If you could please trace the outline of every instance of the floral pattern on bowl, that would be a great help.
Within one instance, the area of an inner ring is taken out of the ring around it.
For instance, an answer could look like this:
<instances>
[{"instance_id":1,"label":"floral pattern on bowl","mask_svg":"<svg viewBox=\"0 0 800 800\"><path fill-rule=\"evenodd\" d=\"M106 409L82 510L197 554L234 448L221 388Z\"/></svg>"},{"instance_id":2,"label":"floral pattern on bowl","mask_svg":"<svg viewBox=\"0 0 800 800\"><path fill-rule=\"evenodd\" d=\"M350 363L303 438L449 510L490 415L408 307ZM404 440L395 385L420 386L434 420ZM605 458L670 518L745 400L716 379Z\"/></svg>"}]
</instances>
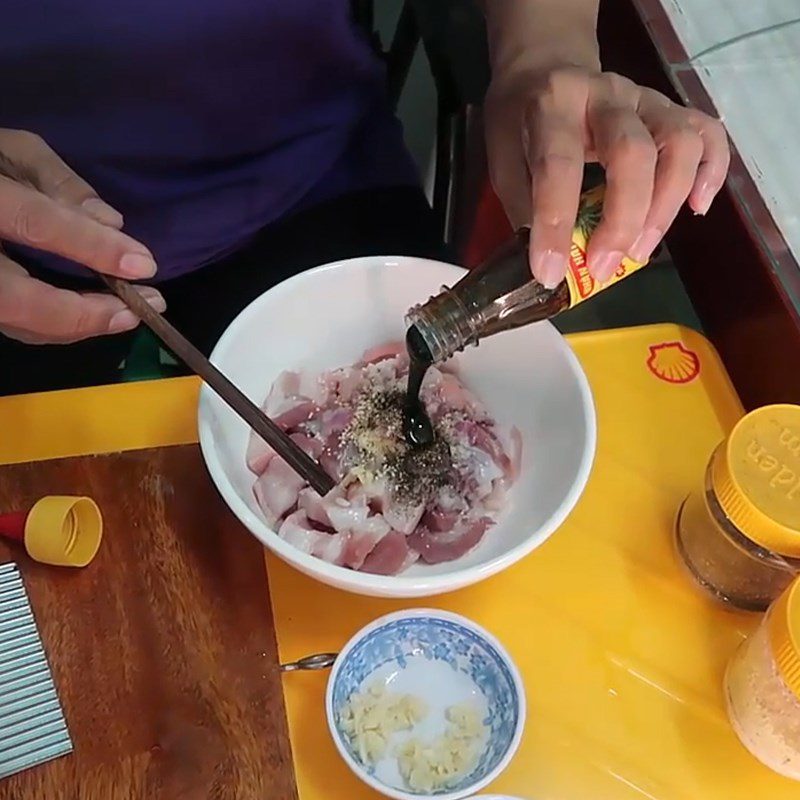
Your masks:
<instances>
[{"instance_id":1,"label":"floral pattern on bowl","mask_svg":"<svg viewBox=\"0 0 800 800\"><path fill-rule=\"evenodd\" d=\"M447 612L421 610L389 615L376 621L354 637L337 660L328 689L329 720L337 746L360 777L369 776L368 782L393 797L415 796L413 792L395 793L380 786L373 767L361 763L348 738L338 727L339 716L353 694L367 687L376 673L391 673L406 669L410 661L424 659L432 664L445 665L455 676L465 676L485 703L486 713L484 719L488 732L483 751L475 769L456 785L440 792L436 796L451 800L466 796L484 786L505 767L518 746L525 717L525 698L518 672L500 644L489 634L470 621Z\"/></svg>"}]
</instances>

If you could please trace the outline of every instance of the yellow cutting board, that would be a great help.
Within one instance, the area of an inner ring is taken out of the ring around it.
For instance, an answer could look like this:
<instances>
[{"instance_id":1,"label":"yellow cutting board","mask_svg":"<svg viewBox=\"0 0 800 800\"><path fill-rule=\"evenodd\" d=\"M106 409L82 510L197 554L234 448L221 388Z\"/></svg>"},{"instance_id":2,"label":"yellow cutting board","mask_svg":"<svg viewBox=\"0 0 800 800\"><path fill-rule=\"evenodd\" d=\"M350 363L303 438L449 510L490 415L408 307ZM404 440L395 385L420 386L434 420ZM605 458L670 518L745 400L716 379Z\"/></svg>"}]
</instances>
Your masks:
<instances>
[{"instance_id":1,"label":"yellow cutting board","mask_svg":"<svg viewBox=\"0 0 800 800\"><path fill-rule=\"evenodd\" d=\"M532 800L798 800L800 786L769 772L742 747L726 722L721 685L725 666L732 652L758 621L758 616L727 611L699 591L686 575L673 550L673 526L677 507L701 476L710 453L743 412L716 353L703 337L673 325L579 335L570 340L588 375L597 404L599 439L595 468L584 497L565 525L543 546L517 566L475 587L427 601L386 601L350 595L318 584L271 557L268 562L280 653L283 661L338 648L363 625L386 612L413 605L441 607L466 615L488 628L505 644L523 672L529 703L527 728L522 747L508 770L490 790ZM339 759L327 731L323 702L326 674L291 673L283 680L301 800L365 800L378 796L359 782Z\"/></svg>"},{"instance_id":2,"label":"yellow cutting board","mask_svg":"<svg viewBox=\"0 0 800 800\"><path fill-rule=\"evenodd\" d=\"M710 452L741 414L739 403L713 348L698 334L669 325L569 337L592 383L598 411L599 437L596 465L584 497L564 527L522 563L481 585L424 603L464 613L493 631L506 645L524 673L530 706L524 742L510 769L489 789L531 800L798 800L800 786L774 775L749 755L730 730L723 710L721 682L725 664L738 643L759 622L756 616L726 611L700 593L686 577L673 552L671 536L676 508L702 473ZM195 442L198 380L189 378L0 399L0 464ZM268 563L282 659L339 648L361 625L388 611L408 605L351 596L323 587L270 558ZM301 800L375 800L338 759L327 732L323 708L325 674L288 674L284 686Z\"/></svg>"}]
</instances>

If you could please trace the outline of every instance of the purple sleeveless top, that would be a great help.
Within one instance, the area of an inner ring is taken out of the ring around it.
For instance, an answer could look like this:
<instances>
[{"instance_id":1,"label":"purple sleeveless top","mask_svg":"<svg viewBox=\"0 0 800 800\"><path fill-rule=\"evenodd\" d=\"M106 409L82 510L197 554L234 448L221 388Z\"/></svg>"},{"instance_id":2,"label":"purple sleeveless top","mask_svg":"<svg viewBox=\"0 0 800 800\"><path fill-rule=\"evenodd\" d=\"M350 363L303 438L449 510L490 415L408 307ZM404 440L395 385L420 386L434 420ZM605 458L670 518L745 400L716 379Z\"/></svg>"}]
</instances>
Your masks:
<instances>
[{"instance_id":1,"label":"purple sleeveless top","mask_svg":"<svg viewBox=\"0 0 800 800\"><path fill-rule=\"evenodd\" d=\"M159 264L159 280L176 277L235 250L264 225L296 209L354 190L416 183L416 173L402 142L402 131L386 103L383 65L350 17L348 0L12 0L4 5L0 37L0 127L25 129L37 133L108 202L125 215L126 231L152 249ZM74 268L68 261L38 254L39 263L62 270Z\"/></svg>"}]
</instances>

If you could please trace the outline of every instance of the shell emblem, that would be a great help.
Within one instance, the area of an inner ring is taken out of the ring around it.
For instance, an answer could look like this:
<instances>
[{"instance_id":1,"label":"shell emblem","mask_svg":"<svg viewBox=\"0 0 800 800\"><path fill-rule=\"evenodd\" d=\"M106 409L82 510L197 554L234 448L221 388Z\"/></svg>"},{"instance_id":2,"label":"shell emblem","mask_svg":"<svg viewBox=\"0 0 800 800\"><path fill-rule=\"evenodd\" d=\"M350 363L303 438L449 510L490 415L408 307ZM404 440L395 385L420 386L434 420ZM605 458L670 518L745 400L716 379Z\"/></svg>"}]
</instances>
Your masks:
<instances>
[{"instance_id":1,"label":"shell emblem","mask_svg":"<svg viewBox=\"0 0 800 800\"><path fill-rule=\"evenodd\" d=\"M668 383L677 384L685 384L694 380L700 374L700 360L696 353L688 349L678 342L672 342L654 345L649 348L650 354L646 364L655 377Z\"/></svg>"}]
</instances>

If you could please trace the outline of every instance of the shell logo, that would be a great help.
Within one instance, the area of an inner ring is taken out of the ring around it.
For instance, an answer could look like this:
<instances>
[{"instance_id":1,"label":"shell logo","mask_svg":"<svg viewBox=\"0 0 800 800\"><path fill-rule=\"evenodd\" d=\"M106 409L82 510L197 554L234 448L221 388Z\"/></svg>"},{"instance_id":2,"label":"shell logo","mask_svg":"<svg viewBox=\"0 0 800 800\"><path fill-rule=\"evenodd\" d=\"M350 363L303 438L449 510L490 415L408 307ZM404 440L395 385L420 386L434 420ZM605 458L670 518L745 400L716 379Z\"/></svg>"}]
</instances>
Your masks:
<instances>
[{"instance_id":1,"label":"shell logo","mask_svg":"<svg viewBox=\"0 0 800 800\"><path fill-rule=\"evenodd\" d=\"M652 346L648 349L650 353L647 363L648 368L655 377L668 383L677 384L686 384L697 378L700 373L700 360L696 353L688 349L678 342L670 342Z\"/></svg>"}]
</instances>

